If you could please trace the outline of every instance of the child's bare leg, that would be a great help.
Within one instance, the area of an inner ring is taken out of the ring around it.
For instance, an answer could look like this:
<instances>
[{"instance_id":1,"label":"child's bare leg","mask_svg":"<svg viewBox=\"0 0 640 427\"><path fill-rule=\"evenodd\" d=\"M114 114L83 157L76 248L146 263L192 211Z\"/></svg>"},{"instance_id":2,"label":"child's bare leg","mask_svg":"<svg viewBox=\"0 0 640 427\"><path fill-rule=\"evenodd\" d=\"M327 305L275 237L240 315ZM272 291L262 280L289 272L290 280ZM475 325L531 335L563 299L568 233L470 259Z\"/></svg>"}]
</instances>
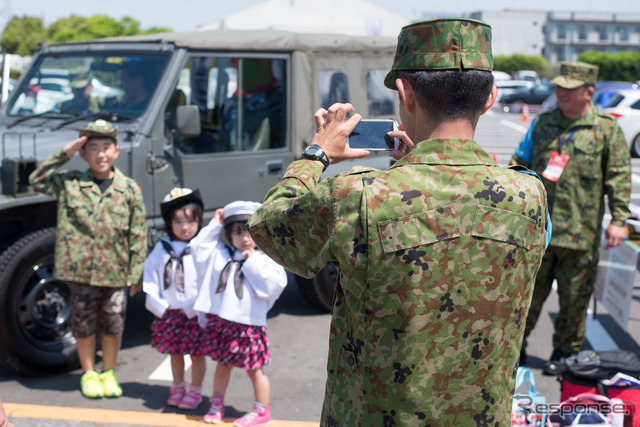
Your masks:
<instances>
[{"instance_id":1,"label":"child's bare leg","mask_svg":"<svg viewBox=\"0 0 640 427\"><path fill-rule=\"evenodd\" d=\"M218 393L224 395L228 386L233 366L225 366L222 362L218 362L216 368L214 375L213 393Z\"/></svg>"},{"instance_id":2,"label":"child's bare leg","mask_svg":"<svg viewBox=\"0 0 640 427\"><path fill-rule=\"evenodd\" d=\"M94 334L85 338L76 338L77 342L77 352L80 364L83 371L84 372L95 370L95 362L96 340L96 335Z\"/></svg>"},{"instance_id":3,"label":"child's bare leg","mask_svg":"<svg viewBox=\"0 0 640 427\"><path fill-rule=\"evenodd\" d=\"M103 333L102 336L101 342L103 358L102 357L103 372L111 369L115 369L116 362L121 343L121 338L117 337L109 336Z\"/></svg>"},{"instance_id":4,"label":"child's bare leg","mask_svg":"<svg viewBox=\"0 0 640 427\"><path fill-rule=\"evenodd\" d=\"M203 382L206 370L206 361L205 357L201 356L191 356L192 366L191 365L192 377L192 386L197 387L201 387Z\"/></svg>"},{"instance_id":5,"label":"child's bare leg","mask_svg":"<svg viewBox=\"0 0 640 427\"><path fill-rule=\"evenodd\" d=\"M254 390L255 400L269 407L270 401L270 384L267 376L263 372L262 368L260 368L256 370L248 370L247 373L252 382L253 388Z\"/></svg>"},{"instance_id":6,"label":"child's bare leg","mask_svg":"<svg viewBox=\"0 0 640 427\"><path fill-rule=\"evenodd\" d=\"M184 375L185 363L183 355L171 355L170 359L171 361L171 366L173 378L173 383L177 385L184 383Z\"/></svg>"}]
</instances>

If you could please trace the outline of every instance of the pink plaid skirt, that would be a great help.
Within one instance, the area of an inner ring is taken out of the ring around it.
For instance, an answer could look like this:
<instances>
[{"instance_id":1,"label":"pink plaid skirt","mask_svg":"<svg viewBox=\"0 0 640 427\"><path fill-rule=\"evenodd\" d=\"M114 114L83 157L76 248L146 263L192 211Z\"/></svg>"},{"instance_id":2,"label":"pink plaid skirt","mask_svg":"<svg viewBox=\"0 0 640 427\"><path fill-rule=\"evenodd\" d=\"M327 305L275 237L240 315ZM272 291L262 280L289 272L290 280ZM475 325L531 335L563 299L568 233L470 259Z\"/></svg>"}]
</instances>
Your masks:
<instances>
[{"instance_id":1,"label":"pink plaid skirt","mask_svg":"<svg viewBox=\"0 0 640 427\"><path fill-rule=\"evenodd\" d=\"M205 331L201 329L198 325L196 317L190 319L179 310L168 310L162 318L158 318L154 316L151 326L152 337L151 342L151 347L156 348L159 353L172 355L176 356L181 355L205 356L203 342L205 335Z\"/></svg>"},{"instance_id":2,"label":"pink plaid skirt","mask_svg":"<svg viewBox=\"0 0 640 427\"><path fill-rule=\"evenodd\" d=\"M204 340L204 348L203 353L210 356L214 360L229 366L239 367L245 370L255 370L269 364L270 360L269 343L266 327L246 325L226 320L215 315L207 314L206 336Z\"/></svg>"}]
</instances>

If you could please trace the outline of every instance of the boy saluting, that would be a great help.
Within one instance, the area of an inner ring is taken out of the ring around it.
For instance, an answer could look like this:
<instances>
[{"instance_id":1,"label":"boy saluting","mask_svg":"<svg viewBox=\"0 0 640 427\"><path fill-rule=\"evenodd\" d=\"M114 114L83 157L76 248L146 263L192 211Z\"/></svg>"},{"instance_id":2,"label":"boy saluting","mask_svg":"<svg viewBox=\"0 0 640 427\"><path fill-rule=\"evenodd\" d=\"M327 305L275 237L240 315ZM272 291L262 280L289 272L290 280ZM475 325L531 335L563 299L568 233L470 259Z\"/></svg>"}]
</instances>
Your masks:
<instances>
[{"instance_id":1,"label":"boy saluting","mask_svg":"<svg viewBox=\"0 0 640 427\"><path fill-rule=\"evenodd\" d=\"M129 287L131 297L140 289L144 261L147 250L147 231L143 199L138 184L112 165L120 153L117 143L117 129L105 120L97 120L80 131L80 137L49 157L30 175L29 180L34 189L57 198L57 227L55 253L55 277L69 282L72 295L72 329L77 341L78 357L84 373L81 379L82 394L87 398L118 397L122 395L114 370L123 332L127 301L126 288ZM55 171L73 157L77 151L88 164L89 171ZM102 329L103 372L99 375L94 368L97 326Z\"/></svg>"}]
</instances>

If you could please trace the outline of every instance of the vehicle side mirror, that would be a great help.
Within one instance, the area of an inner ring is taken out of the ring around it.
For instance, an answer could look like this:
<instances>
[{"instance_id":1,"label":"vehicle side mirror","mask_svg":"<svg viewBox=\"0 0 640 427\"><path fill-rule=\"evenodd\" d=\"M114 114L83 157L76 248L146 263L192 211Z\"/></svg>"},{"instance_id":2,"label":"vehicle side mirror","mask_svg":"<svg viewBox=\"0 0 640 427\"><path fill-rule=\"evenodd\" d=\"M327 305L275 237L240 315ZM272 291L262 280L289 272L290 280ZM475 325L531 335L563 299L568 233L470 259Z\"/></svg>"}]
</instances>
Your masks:
<instances>
[{"instance_id":1,"label":"vehicle side mirror","mask_svg":"<svg viewBox=\"0 0 640 427\"><path fill-rule=\"evenodd\" d=\"M186 105L177 107L176 116L176 121L178 133L182 136L189 137L195 137L200 136L201 132L200 114L198 106L194 105Z\"/></svg>"}]
</instances>

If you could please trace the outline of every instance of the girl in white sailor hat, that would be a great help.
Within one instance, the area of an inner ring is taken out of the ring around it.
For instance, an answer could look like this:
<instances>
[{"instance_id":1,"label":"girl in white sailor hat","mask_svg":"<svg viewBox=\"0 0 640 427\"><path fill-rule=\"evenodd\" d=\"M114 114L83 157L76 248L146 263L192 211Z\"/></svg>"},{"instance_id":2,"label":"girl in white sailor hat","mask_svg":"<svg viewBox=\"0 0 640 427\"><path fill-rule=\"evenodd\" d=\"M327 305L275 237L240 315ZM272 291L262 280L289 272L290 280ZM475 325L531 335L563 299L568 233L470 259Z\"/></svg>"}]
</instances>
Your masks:
<instances>
[{"instance_id":1,"label":"girl in white sailor hat","mask_svg":"<svg viewBox=\"0 0 640 427\"><path fill-rule=\"evenodd\" d=\"M255 202L237 201L217 210L211 223L203 229L195 259L198 271L204 271L200 291L194 305L201 326L206 328L207 353L217 362L210 408L203 420L208 423L219 423L224 415L224 395L229 382L232 369L236 367L244 369L252 382L254 391L254 404L251 412L234 421L234 425L243 427L269 424L271 420L270 409L270 385L262 367L270 362L269 343L267 333L267 313L287 285L286 271L256 247L245 226L250 217L261 204ZM219 241L224 229L228 244Z\"/></svg>"},{"instance_id":2,"label":"girl in white sailor hat","mask_svg":"<svg viewBox=\"0 0 640 427\"><path fill-rule=\"evenodd\" d=\"M170 355L173 380L167 405L176 406L182 409L195 409L202 401L202 388L206 367L206 361L202 343L203 333L197 322L197 318L193 306L198 290L197 273L192 253L196 244L195 238L202 226L203 220L203 202L198 190L193 190L186 188L174 188L165 197L160 205L162 214L168 235L157 243L145 261L143 277L143 290L146 294L145 307L155 315L151 325L152 337L151 344L158 352ZM185 382L185 355L190 355L192 363L192 383L187 386Z\"/></svg>"}]
</instances>

